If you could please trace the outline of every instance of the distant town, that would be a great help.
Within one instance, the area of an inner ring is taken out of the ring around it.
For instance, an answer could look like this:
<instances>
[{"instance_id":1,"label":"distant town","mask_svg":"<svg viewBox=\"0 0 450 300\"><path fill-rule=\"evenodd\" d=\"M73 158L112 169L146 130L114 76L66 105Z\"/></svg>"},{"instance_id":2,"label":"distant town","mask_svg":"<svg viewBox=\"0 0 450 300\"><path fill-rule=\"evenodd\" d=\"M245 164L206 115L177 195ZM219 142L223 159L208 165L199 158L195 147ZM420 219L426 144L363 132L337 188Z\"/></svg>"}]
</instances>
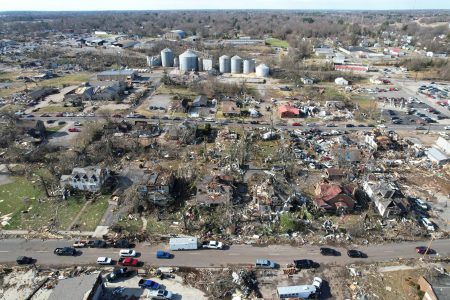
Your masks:
<instances>
[{"instance_id":1,"label":"distant town","mask_svg":"<svg viewBox=\"0 0 450 300\"><path fill-rule=\"evenodd\" d=\"M0 298L8 300L195 299L390 299L450 299L450 207L450 12L445 10L405 11L337 11L241 10L189 11L33 12L1 12L0 23Z\"/></svg>"}]
</instances>

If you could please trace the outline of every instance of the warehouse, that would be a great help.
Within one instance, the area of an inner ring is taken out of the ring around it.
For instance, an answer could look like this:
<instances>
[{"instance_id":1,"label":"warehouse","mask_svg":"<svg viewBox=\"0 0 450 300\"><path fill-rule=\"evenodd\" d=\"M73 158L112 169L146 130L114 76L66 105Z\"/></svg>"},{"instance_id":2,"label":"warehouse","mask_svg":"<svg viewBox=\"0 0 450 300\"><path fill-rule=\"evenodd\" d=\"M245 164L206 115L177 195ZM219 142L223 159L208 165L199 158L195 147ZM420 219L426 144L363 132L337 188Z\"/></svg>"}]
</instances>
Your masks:
<instances>
[{"instance_id":1,"label":"warehouse","mask_svg":"<svg viewBox=\"0 0 450 300\"><path fill-rule=\"evenodd\" d=\"M133 70L109 70L97 74L97 79L100 81L127 81L125 80L130 79L133 80L136 76L137 78L137 72Z\"/></svg>"}]
</instances>

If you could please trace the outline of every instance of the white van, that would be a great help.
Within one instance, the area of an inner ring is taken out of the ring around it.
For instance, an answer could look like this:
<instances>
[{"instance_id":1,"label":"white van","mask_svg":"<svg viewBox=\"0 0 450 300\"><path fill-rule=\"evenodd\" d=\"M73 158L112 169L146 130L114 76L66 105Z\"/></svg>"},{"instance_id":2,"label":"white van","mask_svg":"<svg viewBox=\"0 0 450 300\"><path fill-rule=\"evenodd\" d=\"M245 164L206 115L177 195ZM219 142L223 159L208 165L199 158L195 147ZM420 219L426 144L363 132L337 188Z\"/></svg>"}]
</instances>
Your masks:
<instances>
[{"instance_id":1,"label":"white van","mask_svg":"<svg viewBox=\"0 0 450 300\"><path fill-rule=\"evenodd\" d=\"M430 231L434 231L435 229L434 224L427 218L423 218L421 219L422 223L427 230Z\"/></svg>"},{"instance_id":2,"label":"white van","mask_svg":"<svg viewBox=\"0 0 450 300\"><path fill-rule=\"evenodd\" d=\"M135 257L136 255L136 251L131 249L122 249L121 251L120 249L119 256L122 257Z\"/></svg>"},{"instance_id":3,"label":"white van","mask_svg":"<svg viewBox=\"0 0 450 300\"><path fill-rule=\"evenodd\" d=\"M98 257L97 262L97 264L104 265L110 265L112 263L112 259L108 257Z\"/></svg>"}]
</instances>

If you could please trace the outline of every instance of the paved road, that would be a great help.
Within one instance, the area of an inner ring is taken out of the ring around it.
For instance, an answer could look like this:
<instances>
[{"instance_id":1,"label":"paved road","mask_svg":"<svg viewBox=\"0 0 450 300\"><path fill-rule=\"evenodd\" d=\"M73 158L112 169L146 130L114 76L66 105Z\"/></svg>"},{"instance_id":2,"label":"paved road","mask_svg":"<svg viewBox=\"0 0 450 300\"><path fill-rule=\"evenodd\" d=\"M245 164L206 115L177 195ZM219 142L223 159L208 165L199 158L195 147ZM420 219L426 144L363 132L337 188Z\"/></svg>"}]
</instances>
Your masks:
<instances>
[{"instance_id":1,"label":"paved road","mask_svg":"<svg viewBox=\"0 0 450 300\"><path fill-rule=\"evenodd\" d=\"M232 245L228 250L199 250L178 252L174 250L175 258L168 260L157 260L154 253L158 250L167 250L168 245L151 246L144 244L137 245L135 249L141 254L140 260L147 264L158 266L220 267L230 264L253 264L257 258L268 258L283 266L295 259L309 258L321 263L332 263L343 265L357 261L373 262L378 261L387 261L397 258L418 258L423 257L415 253L415 246L426 244L419 242L405 242L392 244L366 246L356 248L368 254L368 259L354 259L347 257L345 248L336 248L344 254L339 257L322 256L319 252L319 246L312 246L294 247L286 245L277 245L266 247L256 247L249 245ZM53 254L54 247L71 246L72 241L66 240L40 240L6 239L0 241L0 263L7 263L14 262L18 255L26 255L37 259L38 264L47 265L71 265L94 264L98 256L107 256L117 260L119 249L110 248L104 249L82 249L82 255L75 257L60 257ZM437 251L440 256L446 257L450 256L450 239L434 241L431 248Z\"/></svg>"},{"instance_id":2,"label":"paved road","mask_svg":"<svg viewBox=\"0 0 450 300\"><path fill-rule=\"evenodd\" d=\"M373 130L373 127L363 126L347 127L344 125L340 124L335 127L329 127L319 124L310 127L303 124L302 126L293 126L289 125L283 126L277 125L273 126L278 129L298 129L303 130L312 128L316 128L327 131L336 130L361 131L369 131ZM91 117L39 117L27 118L29 119L40 120L44 121L51 120L71 122L79 121L80 122L91 121L104 120L104 117L99 116ZM132 122L139 121L143 121L158 124L158 123L170 125L184 122L184 120L161 120L145 118L113 118L118 122L125 120ZM269 124L255 124L245 123L241 124L236 122L235 120L231 120L226 124L222 124L222 126L233 124L248 128L254 128L269 127ZM386 128L390 130L415 130L417 126L415 125L404 125L386 124ZM434 131L441 131L445 130L446 125L432 124L424 126L427 130ZM189 121L200 123L198 124L214 123L201 120L201 121L193 119Z\"/></svg>"}]
</instances>

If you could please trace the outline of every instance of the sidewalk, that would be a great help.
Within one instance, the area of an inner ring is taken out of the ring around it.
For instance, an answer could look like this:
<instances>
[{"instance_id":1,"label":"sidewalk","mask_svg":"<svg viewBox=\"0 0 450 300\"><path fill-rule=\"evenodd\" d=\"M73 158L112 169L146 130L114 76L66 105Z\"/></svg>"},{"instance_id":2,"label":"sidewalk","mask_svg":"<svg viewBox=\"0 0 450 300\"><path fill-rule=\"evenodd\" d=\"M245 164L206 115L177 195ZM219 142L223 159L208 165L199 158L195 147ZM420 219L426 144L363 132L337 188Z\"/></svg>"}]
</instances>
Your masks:
<instances>
[{"instance_id":1,"label":"sidewalk","mask_svg":"<svg viewBox=\"0 0 450 300\"><path fill-rule=\"evenodd\" d=\"M53 234L57 234L65 236L81 236L90 237L94 235L94 232L90 231L77 231L62 230L54 232L49 232ZM25 230L0 230L0 235L25 235L40 234L40 232L31 231Z\"/></svg>"}]
</instances>

